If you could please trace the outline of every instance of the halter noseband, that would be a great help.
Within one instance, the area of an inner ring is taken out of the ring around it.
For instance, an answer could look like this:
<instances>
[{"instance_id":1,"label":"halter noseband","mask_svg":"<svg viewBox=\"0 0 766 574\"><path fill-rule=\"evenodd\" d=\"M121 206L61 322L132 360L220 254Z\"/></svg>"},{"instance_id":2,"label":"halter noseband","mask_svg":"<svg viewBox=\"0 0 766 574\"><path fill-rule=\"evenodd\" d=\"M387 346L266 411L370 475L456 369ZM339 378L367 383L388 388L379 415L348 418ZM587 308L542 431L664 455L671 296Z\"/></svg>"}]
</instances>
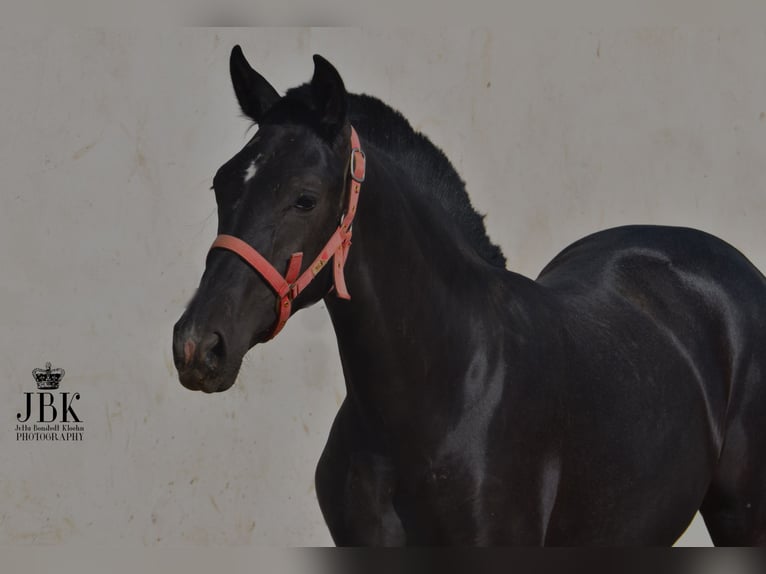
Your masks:
<instances>
[{"instance_id":1,"label":"halter noseband","mask_svg":"<svg viewBox=\"0 0 766 574\"><path fill-rule=\"evenodd\" d=\"M234 252L258 272L277 294L277 321L267 340L276 336L284 326L290 316L292 302L311 282L332 257L334 261L334 285L338 297L348 300L350 296L347 289L343 272L351 243L353 218L356 212L360 189L365 177L365 155L361 147L358 135L352 125L351 129L350 178L350 185L347 208L338 227L312 264L300 275L303 252L292 253L284 277L258 251L244 241L234 236L222 234L217 237L210 249L221 248Z\"/></svg>"}]
</instances>

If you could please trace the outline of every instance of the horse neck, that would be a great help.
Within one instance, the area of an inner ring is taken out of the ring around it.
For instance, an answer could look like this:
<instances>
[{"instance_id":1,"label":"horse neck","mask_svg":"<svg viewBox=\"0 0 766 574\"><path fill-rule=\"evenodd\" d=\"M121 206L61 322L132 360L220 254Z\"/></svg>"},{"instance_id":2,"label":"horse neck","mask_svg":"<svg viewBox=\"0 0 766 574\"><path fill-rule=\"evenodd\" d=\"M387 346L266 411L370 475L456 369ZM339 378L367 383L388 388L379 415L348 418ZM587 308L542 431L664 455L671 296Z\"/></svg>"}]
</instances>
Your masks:
<instances>
[{"instance_id":1,"label":"horse neck","mask_svg":"<svg viewBox=\"0 0 766 574\"><path fill-rule=\"evenodd\" d=\"M410 317L409 311L437 307L441 309L450 298L461 297L475 286L484 286L492 275L504 271L492 267L479 256L447 213L440 207L427 201L423 193L414 188L413 180L388 161L372 151L367 163L367 179L363 183L353 229L353 242L346 267L346 275L353 301L348 305L331 305L331 316L342 310L353 309L354 317L370 318L371 314L389 315L398 310L403 317ZM431 318L443 322L443 315Z\"/></svg>"},{"instance_id":2,"label":"horse neck","mask_svg":"<svg viewBox=\"0 0 766 574\"><path fill-rule=\"evenodd\" d=\"M422 194L412 188L412 179L401 176L396 167L379 159L371 150L368 154L367 178L362 187L353 232L353 241L345 271L351 301L340 300L332 293L325 299L336 332L348 393L373 418L391 420L408 416L405 412L392 413L410 403L418 389L428 394L428 385L439 384L442 353L452 353L453 365L460 362L459 351L470 361L470 346L482 344L475 338L492 336L485 317L493 313L492 304L503 300L502 296L487 296L493 292L500 293L507 285L509 272L495 268L482 260L440 207L428 205Z\"/></svg>"}]
</instances>

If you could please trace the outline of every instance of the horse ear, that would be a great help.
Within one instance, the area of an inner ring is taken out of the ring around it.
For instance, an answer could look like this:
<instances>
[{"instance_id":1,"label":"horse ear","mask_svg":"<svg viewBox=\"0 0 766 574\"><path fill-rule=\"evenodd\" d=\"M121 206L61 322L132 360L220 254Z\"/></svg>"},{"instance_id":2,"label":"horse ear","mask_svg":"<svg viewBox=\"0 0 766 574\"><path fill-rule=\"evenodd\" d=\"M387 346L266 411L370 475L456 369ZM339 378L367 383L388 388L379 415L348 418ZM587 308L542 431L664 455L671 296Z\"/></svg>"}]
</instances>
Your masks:
<instances>
[{"instance_id":1,"label":"horse ear","mask_svg":"<svg viewBox=\"0 0 766 574\"><path fill-rule=\"evenodd\" d=\"M325 131L324 135L329 138L333 138L344 125L346 118L346 91L342 80L336 69L325 59L319 55L313 55L314 73L310 84L313 98L319 117L320 126Z\"/></svg>"},{"instance_id":2,"label":"horse ear","mask_svg":"<svg viewBox=\"0 0 766 574\"><path fill-rule=\"evenodd\" d=\"M280 97L277 91L257 72L251 68L244 55L240 46L236 45L231 51L230 60L230 73L235 93L241 109L243 113L258 123L269 109Z\"/></svg>"}]
</instances>

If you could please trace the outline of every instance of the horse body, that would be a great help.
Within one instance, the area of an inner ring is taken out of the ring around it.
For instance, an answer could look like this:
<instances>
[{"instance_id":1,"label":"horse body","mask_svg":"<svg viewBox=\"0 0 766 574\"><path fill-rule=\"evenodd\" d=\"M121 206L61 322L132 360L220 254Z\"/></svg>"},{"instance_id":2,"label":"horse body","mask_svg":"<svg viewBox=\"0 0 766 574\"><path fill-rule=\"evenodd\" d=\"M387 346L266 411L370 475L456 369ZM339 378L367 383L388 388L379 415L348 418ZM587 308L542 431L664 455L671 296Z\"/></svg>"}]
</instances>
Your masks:
<instances>
[{"instance_id":1,"label":"horse body","mask_svg":"<svg viewBox=\"0 0 766 574\"><path fill-rule=\"evenodd\" d=\"M422 145L405 120L374 99L347 95L336 72L319 58L312 82L280 99L260 75L249 68L237 48L232 54L232 77L242 109L262 126L267 142L252 142L220 170L215 184L221 219L218 232L239 235L278 262L300 248L315 257L337 218L343 169L347 169L348 121L356 126L368 158L345 271L351 301L336 298L329 271L320 271L313 286L294 300L294 310L324 297L336 334L347 390L316 472L316 491L329 530L337 544L672 544L700 508L716 544L766 543L766 466L757 456L764 451L764 353L757 347L766 331L766 280L736 249L709 235L684 228L633 226L608 230L582 239L558 254L535 281L506 270L501 252L491 244L467 197L456 199L462 183L440 151ZM211 392L229 388L245 350L265 339L274 320L273 297L256 274L232 253L212 250L197 294L175 329L174 354L183 385ZM291 194L319 184L314 219L290 209ZM274 167L299 145L300 173ZM255 169L257 159L277 159Z\"/></svg>"},{"instance_id":2,"label":"horse body","mask_svg":"<svg viewBox=\"0 0 766 574\"><path fill-rule=\"evenodd\" d=\"M414 543L419 544L671 544L682 533L704 499L715 473L726 432L728 406L735 391L746 392L748 373L760 373L760 359L749 346L764 334L763 304L766 288L763 278L736 250L707 234L682 228L624 227L593 235L568 248L546 268L537 282L487 265L459 243L460 235L437 229L440 215L421 206L399 207L390 190L403 187L372 183L377 169L373 168L359 215L349 274L354 299L349 303L326 299L336 332L349 392L317 472L317 493L338 544ZM368 233L387 250L390 270L367 244ZM423 355L423 340L432 341L438 351ZM390 218L381 224L375 215L388 206ZM751 380L749 392L757 391L761 381ZM399 201L418 196L404 192Z\"/></svg>"}]
</instances>

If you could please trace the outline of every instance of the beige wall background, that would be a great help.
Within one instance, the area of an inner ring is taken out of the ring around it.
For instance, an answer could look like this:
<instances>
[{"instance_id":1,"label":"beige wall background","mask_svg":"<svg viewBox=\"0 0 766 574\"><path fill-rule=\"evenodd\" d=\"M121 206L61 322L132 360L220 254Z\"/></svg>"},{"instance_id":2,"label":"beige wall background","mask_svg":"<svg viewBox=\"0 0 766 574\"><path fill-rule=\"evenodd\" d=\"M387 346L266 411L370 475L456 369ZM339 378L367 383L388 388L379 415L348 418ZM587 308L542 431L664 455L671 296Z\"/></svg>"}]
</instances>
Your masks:
<instances>
[{"instance_id":1,"label":"beige wall background","mask_svg":"<svg viewBox=\"0 0 766 574\"><path fill-rule=\"evenodd\" d=\"M741 249L759 267L765 270L766 82L762 61L766 43L764 29L626 28L514 30L500 28L401 30L280 29L54 30L7 29L0 31L0 359L4 378L0 391L0 544L43 544L135 546L325 545L331 542L314 498L313 471L344 390L331 324L321 304L294 317L277 340L251 350L236 385L228 392L210 397L184 390L176 380L171 355L171 328L195 290L216 225L215 203L209 188L214 171L247 141L248 122L240 118L228 77L228 52L239 42L252 64L281 91L311 78L313 53L321 53L338 67L349 90L374 94L398 109L448 154L463 177L492 237L504 248L511 269L533 276L565 245L593 231L626 223L685 224L715 233ZM35 390L30 371L48 361L67 370L61 389L82 393L77 410L86 426L84 443L17 443L13 430L27 390ZM680 543L710 544L703 524L697 519Z\"/></svg>"}]
</instances>

